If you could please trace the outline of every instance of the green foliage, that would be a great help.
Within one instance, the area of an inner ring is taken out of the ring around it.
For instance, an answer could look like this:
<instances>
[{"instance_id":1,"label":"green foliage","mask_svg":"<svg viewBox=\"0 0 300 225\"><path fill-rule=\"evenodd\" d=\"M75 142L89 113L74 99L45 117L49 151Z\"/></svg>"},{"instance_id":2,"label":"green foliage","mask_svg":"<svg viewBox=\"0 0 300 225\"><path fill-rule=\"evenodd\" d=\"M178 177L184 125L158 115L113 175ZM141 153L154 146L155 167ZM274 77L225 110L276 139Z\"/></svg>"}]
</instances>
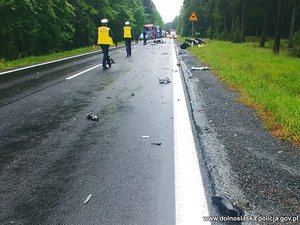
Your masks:
<instances>
[{"instance_id":1,"label":"green foliage","mask_svg":"<svg viewBox=\"0 0 300 225\"><path fill-rule=\"evenodd\" d=\"M300 31L299 31L295 33L293 39L293 43L294 43L292 51L292 56L294 56L300 58Z\"/></svg>"},{"instance_id":2,"label":"green foliage","mask_svg":"<svg viewBox=\"0 0 300 225\"><path fill-rule=\"evenodd\" d=\"M262 34L264 22L264 18L266 18L266 29L265 36L274 37L275 31L275 23L278 1L267 0L261 1L263 0L184 0L181 12L180 13L180 22L176 23L179 25L178 29L183 36L190 36L191 32L191 23L188 19L192 12L197 12L198 20L195 24L195 32L200 32L201 36L223 40L228 40L236 43L243 42L246 36L261 36ZM293 5L297 3L296 8L295 30L300 29L300 12L299 1L295 0L283 0L284 7L280 7L285 11L281 14L283 18L279 18L281 25L280 29L282 38L287 38L291 28L292 15Z\"/></svg>"},{"instance_id":3,"label":"green foliage","mask_svg":"<svg viewBox=\"0 0 300 225\"><path fill-rule=\"evenodd\" d=\"M242 32L240 28L239 20L237 18L236 20L235 18L234 23L232 30L233 28L233 33L231 39L231 41L235 43L239 43L242 42L243 37Z\"/></svg>"},{"instance_id":4,"label":"green foliage","mask_svg":"<svg viewBox=\"0 0 300 225\"><path fill-rule=\"evenodd\" d=\"M72 49L89 45L93 43L96 36L97 28L100 24L101 19L106 18L110 20L109 24L116 36L118 40L122 40L122 29L125 21L130 21L135 31L141 31L144 24L148 21L162 26L163 24L161 17L153 4L152 0L120 0L113 2L106 0L0 0L0 59L9 60L31 55L39 55L57 52Z\"/></svg>"},{"instance_id":5,"label":"green foliage","mask_svg":"<svg viewBox=\"0 0 300 225\"><path fill-rule=\"evenodd\" d=\"M290 138L295 137L300 141L300 101L299 97L300 93L300 79L299 72L300 68L299 59L289 57L285 55L274 55L271 49L263 49L258 47L254 47L253 43L233 44L229 42L219 41L208 41L207 45L203 48L194 47L189 49L193 55L197 56L202 62L210 65L218 76L228 84L238 89L241 93L241 99L246 100L259 106L262 112L270 112L273 120L273 124L279 124L285 130L285 138Z\"/></svg>"}]
</instances>

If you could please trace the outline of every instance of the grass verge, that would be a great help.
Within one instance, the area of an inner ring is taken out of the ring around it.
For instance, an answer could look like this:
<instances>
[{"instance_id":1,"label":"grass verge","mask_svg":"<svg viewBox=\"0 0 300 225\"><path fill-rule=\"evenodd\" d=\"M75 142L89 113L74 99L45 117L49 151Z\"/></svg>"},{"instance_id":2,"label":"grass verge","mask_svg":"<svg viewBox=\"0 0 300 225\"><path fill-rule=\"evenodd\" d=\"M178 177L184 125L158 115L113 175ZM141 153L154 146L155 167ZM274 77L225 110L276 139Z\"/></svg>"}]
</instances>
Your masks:
<instances>
[{"instance_id":1,"label":"grass verge","mask_svg":"<svg viewBox=\"0 0 300 225\"><path fill-rule=\"evenodd\" d=\"M241 94L238 100L249 106L255 108L263 119L267 128L271 130L272 134L277 137L283 138L299 145L300 143L300 77L299 73L300 69L300 59L288 57L285 54L275 55L270 50L257 47L252 43L234 44L230 42L218 41L208 41L205 47L201 48L196 47L188 48L189 52L198 58L201 62L209 65L214 71L216 75L230 87L238 90Z\"/></svg>"},{"instance_id":2,"label":"grass verge","mask_svg":"<svg viewBox=\"0 0 300 225\"><path fill-rule=\"evenodd\" d=\"M91 47L87 47L85 48L81 48L69 51L62 52L50 54L49 55L37 56L31 56L11 61L7 61L3 60L0 61L0 71L3 71L15 68L41 63L50 61L67 57L74 56L76 55L91 52L96 50ZM99 48L95 49L99 51Z\"/></svg>"},{"instance_id":3,"label":"grass verge","mask_svg":"<svg viewBox=\"0 0 300 225\"><path fill-rule=\"evenodd\" d=\"M50 61L60 59L67 57L73 56L86 53L95 51L100 50L100 46L95 49L92 48L92 46L90 47L80 48L78 49L67 51L40 56L31 56L11 61L0 60L0 71L4 71L20 67L27 66ZM124 41L120 41L122 42L118 42L118 45L124 45Z\"/></svg>"}]
</instances>

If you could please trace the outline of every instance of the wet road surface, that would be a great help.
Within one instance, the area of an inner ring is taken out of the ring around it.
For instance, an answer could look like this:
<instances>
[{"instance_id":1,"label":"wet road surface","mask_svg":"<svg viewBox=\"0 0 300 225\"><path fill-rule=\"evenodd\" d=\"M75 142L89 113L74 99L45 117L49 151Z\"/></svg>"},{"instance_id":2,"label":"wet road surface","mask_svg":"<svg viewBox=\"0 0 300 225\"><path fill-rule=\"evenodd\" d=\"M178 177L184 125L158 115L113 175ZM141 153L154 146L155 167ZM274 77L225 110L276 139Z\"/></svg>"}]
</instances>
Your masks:
<instances>
[{"instance_id":1,"label":"wet road surface","mask_svg":"<svg viewBox=\"0 0 300 225\"><path fill-rule=\"evenodd\" d=\"M217 79L211 71L190 71L191 66L204 66L184 51L179 49L180 64L175 60L174 45L169 39L164 44L133 45L132 57L127 58L124 47L112 50L110 54L116 62L110 70L102 71L100 54L82 59L49 66L44 69L32 68L25 73L19 72L11 76L0 76L0 224L52 224L159 224L211 224L201 220L203 215L220 216L210 198L216 194L224 193L236 204L245 210L244 224L300 224L300 188L299 148L271 136L254 110L244 106L236 101L237 93L228 90L224 84ZM194 121L190 124L182 114L177 114L179 105L186 105L185 99L188 103L188 110ZM185 80L188 99L177 94L181 92L178 78L181 71ZM89 111L100 117L98 121L87 120L86 115ZM159 84L158 78L171 78L171 83ZM178 151L179 146L189 146L183 151ZM204 183L204 191L199 183L202 178ZM189 141L188 136L193 136L195 143ZM186 175L182 175L178 168L182 168ZM230 224L217 221L212 224ZM192 129L192 135L185 128ZM205 207L196 208L205 203ZM276 216L280 220L272 221Z\"/></svg>"},{"instance_id":2,"label":"wet road surface","mask_svg":"<svg viewBox=\"0 0 300 225\"><path fill-rule=\"evenodd\" d=\"M13 76L4 75L0 77L0 116L1 120L0 131L0 194L0 224L18 224L22 225L43 224L156 224L167 225L176 223L175 189L173 103L173 83L159 84L158 78L172 78L177 63L173 62L174 46L171 40L163 44L133 45L132 57L127 58L124 48L115 49L109 53L116 63L109 70L103 71L101 66L102 56L98 55L72 62L64 63L44 69L36 68L31 69L24 74L20 72ZM88 120L85 115L90 112L99 117L98 121ZM94 68L73 78L72 76L93 67ZM89 202L83 204L89 195ZM205 197L201 201L206 202Z\"/></svg>"}]
</instances>

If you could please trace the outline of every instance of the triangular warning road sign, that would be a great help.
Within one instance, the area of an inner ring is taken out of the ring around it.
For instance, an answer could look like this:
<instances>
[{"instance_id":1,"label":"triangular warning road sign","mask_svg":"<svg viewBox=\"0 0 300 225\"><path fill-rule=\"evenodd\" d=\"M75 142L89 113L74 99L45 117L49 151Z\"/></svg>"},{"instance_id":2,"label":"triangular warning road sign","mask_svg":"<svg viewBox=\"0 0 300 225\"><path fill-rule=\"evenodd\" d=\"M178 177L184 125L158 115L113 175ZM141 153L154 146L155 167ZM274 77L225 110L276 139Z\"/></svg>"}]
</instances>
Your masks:
<instances>
[{"instance_id":1,"label":"triangular warning road sign","mask_svg":"<svg viewBox=\"0 0 300 225\"><path fill-rule=\"evenodd\" d=\"M190 21L197 21L198 20L196 15L195 12L192 12L191 16L189 18Z\"/></svg>"}]
</instances>

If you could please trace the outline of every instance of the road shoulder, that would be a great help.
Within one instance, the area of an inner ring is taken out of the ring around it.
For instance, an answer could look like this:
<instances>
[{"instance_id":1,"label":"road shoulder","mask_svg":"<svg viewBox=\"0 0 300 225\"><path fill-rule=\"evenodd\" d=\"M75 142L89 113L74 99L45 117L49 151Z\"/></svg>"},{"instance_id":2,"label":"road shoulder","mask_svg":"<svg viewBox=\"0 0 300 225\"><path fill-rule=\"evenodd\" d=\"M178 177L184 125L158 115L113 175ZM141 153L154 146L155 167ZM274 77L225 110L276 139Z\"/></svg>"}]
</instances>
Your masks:
<instances>
[{"instance_id":1,"label":"road shoulder","mask_svg":"<svg viewBox=\"0 0 300 225\"><path fill-rule=\"evenodd\" d=\"M207 66L201 64L198 60L188 54L187 51L178 49L178 54L188 92L190 97L193 116L201 146L201 154L205 163L214 189L216 193L227 193L232 201L245 209L246 215L256 217L255 224L262 224L262 221L257 221L264 216L277 216L283 220L285 216L296 216L299 211L300 181L300 168L299 164L300 156L300 149L288 143L272 137L270 133L265 129L261 120L253 109L247 107L237 102L238 93L228 90L225 85L214 76L212 70L190 70L191 67ZM292 221L280 221L286 224L295 224ZM253 224L254 221L246 221L242 224Z\"/></svg>"}]
</instances>

